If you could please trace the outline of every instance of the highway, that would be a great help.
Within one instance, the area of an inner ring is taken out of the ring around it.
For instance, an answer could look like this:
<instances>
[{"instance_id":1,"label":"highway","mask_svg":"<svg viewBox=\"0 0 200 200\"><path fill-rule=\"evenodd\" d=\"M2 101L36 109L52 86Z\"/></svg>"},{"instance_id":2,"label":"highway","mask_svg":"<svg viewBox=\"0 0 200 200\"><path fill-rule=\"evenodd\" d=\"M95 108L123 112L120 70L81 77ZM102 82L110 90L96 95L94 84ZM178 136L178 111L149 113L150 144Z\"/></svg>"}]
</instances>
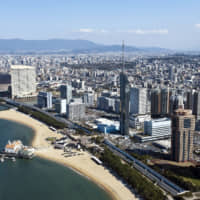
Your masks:
<instances>
[{"instance_id":1,"label":"highway","mask_svg":"<svg viewBox=\"0 0 200 200\"><path fill-rule=\"evenodd\" d=\"M66 124L67 126L68 127L74 129L80 129L87 133L88 134L92 134L92 132L86 128L65 118L61 117L56 115L40 109L41 108L39 108L35 106L26 104L27 103L17 102L7 98L0 98L3 99L8 104L10 104L17 107L22 106L29 108L33 110L38 111L45 114L46 115L47 115L58 121Z\"/></svg>"},{"instance_id":2,"label":"highway","mask_svg":"<svg viewBox=\"0 0 200 200\"><path fill-rule=\"evenodd\" d=\"M171 195L175 196L188 192L172 182L149 167L140 161L118 148L108 140L105 140L104 142L112 152L116 154L130 163L133 164L134 167L144 175L150 179L154 182L155 182L166 191L170 193Z\"/></svg>"}]
</instances>

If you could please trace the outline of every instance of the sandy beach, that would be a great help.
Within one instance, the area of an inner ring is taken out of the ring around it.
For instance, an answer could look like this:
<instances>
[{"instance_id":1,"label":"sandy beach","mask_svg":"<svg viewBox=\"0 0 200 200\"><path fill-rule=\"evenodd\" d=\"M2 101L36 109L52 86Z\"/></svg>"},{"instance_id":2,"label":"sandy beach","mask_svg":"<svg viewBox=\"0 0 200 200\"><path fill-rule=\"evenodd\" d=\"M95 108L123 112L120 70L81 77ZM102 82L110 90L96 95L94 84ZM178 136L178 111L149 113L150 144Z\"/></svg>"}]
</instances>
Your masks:
<instances>
[{"instance_id":1,"label":"sandy beach","mask_svg":"<svg viewBox=\"0 0 200 200\"><path fill-rule=\"evenodd\" d=\"M71 157L67 157L67 158L62 155L63 151L61 150L54 149L46 140L47 137L56 137L58 138L63 136L52 131L44 124L24 114L11 109L12 110L0 111L0 119L5 119L17 122L25 125L30 127L34 130L35 134L33 139L32 144L36 149L36 155L49 160L53 161L71 168L75 170L81 174L85 176L97 184L109 193L113 199L118 200L132 200L137 199L133 193L119 180L114 176L106 169L102 166L98 165L91 160L91 156L89 153L85 152L81 155Z\"/></svg>"}]
</instances>

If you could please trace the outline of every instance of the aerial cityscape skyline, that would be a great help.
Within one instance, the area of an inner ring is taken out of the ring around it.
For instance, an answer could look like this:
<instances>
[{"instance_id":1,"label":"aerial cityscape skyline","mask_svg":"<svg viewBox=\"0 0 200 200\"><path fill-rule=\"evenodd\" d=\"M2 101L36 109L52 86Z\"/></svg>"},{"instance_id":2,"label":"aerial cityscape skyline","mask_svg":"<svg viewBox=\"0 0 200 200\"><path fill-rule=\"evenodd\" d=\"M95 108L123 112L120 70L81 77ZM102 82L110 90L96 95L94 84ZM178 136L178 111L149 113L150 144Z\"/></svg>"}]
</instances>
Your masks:
<instances>
[{"instance_id":1,"label":"aerial cityscape skyline","mask_svg":"<svg viewBox=\"0 0 200 200\"><path fill-rule=\"evenodd\" d=\"M200 36L200 2L193 0L162 1L158 0L94 1L89 0L81 1L59 0L27 1L23 0L15 1L7 0L0 4L0 85L0 169L2 173L0 180L0 200L24 200L28 198L32 200L56 199L85 200L196 200L200 198Z\"/></svg>"}]
</instances>

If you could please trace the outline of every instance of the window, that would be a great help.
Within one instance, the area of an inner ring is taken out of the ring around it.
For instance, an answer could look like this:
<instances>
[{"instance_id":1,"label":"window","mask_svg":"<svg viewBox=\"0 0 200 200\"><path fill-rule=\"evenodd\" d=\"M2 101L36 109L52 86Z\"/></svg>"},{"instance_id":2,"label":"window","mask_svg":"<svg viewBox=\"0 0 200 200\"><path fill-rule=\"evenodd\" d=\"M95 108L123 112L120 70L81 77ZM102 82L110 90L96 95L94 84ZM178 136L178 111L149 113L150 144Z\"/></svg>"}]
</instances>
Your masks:
<instances>
[{"instance_id":1,"label":"window","mask_svg":"<svg viewBox=\"0 0 200 200\"><path fill-rule=\"evenodd\" d=\"M184 119L184 128L190 128L191 124L191 119Z\"/></svg>"}]
</instances>

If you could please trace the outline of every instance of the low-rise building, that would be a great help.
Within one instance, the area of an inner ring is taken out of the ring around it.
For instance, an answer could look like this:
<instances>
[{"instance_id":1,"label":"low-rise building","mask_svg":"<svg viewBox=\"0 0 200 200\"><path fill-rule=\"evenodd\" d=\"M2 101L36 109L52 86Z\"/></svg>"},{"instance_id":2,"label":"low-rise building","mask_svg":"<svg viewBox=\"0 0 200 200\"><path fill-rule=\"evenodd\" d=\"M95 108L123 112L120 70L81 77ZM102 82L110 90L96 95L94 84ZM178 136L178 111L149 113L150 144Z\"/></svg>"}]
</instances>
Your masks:
<instances>
[{"instance_id":1,"label":"low-rise building","mask_svg":"<svg viewBox=\"0 0 200 200\"><path fill-rule=\"evenodd\" d=\"M147 114L143 115L131 115L130 118L130 127L134 128L138 130L140 129L144 129L144 122L147 121L151 120L151 115Z\"/></svg>"},{"instance_id":2,"label":"low-rise building","mask_svg":"<svg viewBox=\"0 0 200 200\"><path fill-rule=\"evenodd\" d=\"M119 127L120 127L119 121L117 121L109 120L104 118L100 118L96 120L97 128L100 132L105 133L117 133L115 132L119 131Z\"/></svg>"},{"instance_id":3,"label":"low-rise building","mask_svg":"<svg viewBox=\"0 0 200 200\"><path fill-rule=\"evenodd\" d=\"M13 141L12 144L9 140L8 143L5 147L5 152L8 153L13 153L17 154L22 148L23 146L22 142L18 140L19 141Z\"/></svg>"},{"instance_id":4,"label":"low-rise building","mask_svg":"<svg viewBox=\"0 0 200 200\"><path fill-rule=\"evenodd\" d=\"M144 122L144 135L139 135L135 136L137 140L138 139L141 142L156 141L154 140L166 139L171 137L171 120L167 118L162 118L158 119L154 119L147 121Z\"/></svg>"},{"instance_id":5,"label":"low-rise building","mask_svg":"<svg viewBox=\"0 0 200 200\"><path fill-rule=\"evenodd\" d=\"M154 119L147 121L144 122L144 133L147 135L154 136L158 136L158 137L162 136L166 136L166 135L170 136L171 134L171 120L167 118L162 118L158 119Z\"/></svg>"}]
</instances>

